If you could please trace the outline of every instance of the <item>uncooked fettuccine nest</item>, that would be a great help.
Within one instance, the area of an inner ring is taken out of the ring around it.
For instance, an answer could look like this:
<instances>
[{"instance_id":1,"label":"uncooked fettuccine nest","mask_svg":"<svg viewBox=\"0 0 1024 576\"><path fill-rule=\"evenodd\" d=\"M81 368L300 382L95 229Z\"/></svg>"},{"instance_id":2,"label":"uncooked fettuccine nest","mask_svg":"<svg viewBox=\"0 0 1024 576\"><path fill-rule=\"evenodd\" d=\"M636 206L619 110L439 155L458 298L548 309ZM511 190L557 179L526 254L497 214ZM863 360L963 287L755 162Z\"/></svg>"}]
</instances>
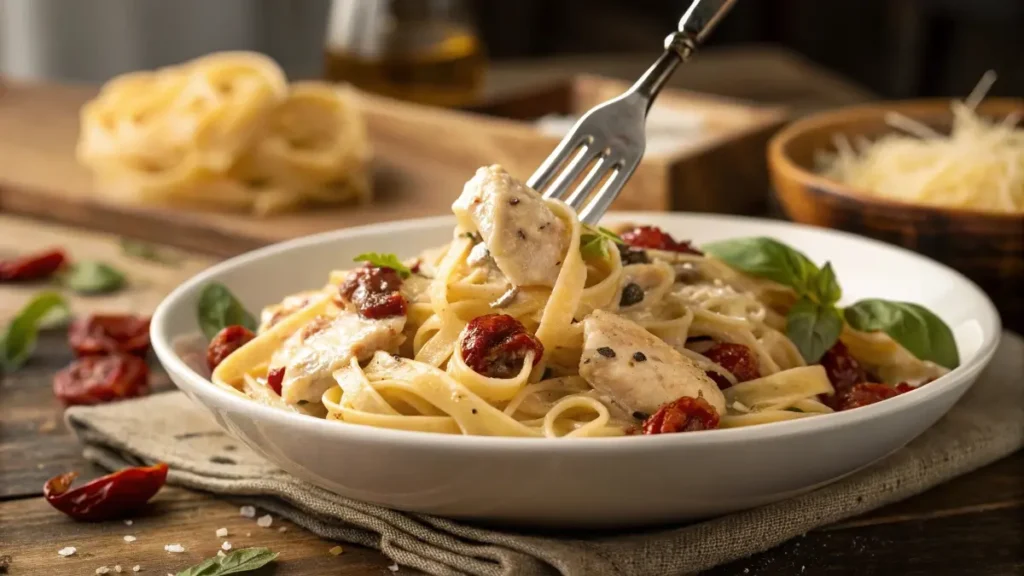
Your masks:
<instances>
[{"instance_id":1,"label":"uncooked fettuccine nest","mask_svg":"<svg viewBox=\"0 0 1024 576\"><path fill-rule=\"evenodd\" d=\"M215 53L178 66L147 72L130 73L112 79L81 111L81 131L76 152L78 160L95 174L98 192L118 199L149 204L186 205L265 214L297 210L309 205L369 201L371 194L368 166L371 156L365 125L351 89L322 82L289 83L275 61L256 52Z\"/></svg>"}]
</instances>

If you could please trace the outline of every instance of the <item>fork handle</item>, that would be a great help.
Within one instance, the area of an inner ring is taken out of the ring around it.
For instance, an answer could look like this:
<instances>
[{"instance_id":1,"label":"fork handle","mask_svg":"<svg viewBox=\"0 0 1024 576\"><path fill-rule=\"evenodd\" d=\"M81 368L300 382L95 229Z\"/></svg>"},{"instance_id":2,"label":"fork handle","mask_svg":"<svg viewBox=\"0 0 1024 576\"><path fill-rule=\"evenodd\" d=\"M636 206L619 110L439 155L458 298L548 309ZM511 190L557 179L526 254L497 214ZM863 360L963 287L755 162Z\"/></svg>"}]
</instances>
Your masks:
<instances>
[{"instance_id":1,"label":"fork handle","mask_svg":"<svg viewBox=\"0 0 1024 576\"><path fill-rule=\"evenodd\" d=\"M671 34L664 40L665 51L659 58L631 88L628 93L638 94L645 99L648 111L654 99L679 65L687 60L738 0L694 0L679 21L678 31Z\"/></svg>"}]
</instances>

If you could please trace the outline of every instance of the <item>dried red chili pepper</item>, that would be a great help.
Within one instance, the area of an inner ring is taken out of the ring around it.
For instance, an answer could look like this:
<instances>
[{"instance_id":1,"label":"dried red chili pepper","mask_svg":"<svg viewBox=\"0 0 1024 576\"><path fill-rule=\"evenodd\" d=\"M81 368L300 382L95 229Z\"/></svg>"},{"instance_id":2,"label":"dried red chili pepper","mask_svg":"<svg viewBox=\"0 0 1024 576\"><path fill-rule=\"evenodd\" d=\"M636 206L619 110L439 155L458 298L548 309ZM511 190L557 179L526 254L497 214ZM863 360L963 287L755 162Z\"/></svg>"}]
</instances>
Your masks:
<instances>
[{"instance_id":1,"label":"dried red chili pepper","mask_svg":"<svg viewBox=\"0 0 1024 576\"><path fill-rule=\"evenodd\" d=\"M144 360L135 356L116 354L104 356L86 356L75 361L55 375L53 383L55 396L66 405L88 405L101 403L144 395L148 390L148 366Z\"/></svg>"},{"instance_id":2,"label":"dried red chili pepper","mask_svg":"<svg viewBox=\"0 0 1024 576\"><path fill-rule=\"evenodd\" d=\"M682 397L660 407L654 414L645 420L642 426L642 433L646 435L655 434L686 432L714 429L718 427L720 418L716 409L701 397L696 398L688 397Z\"/></svg>"},{"instance_id":3,"label":"dried red chili pepper","mask_svg":"<svg viewBox=\"0 0 1024 576\"><path fill-rule=\"evenodd\" d=\"M169 466L164 463L159 463L154 466L127 468L91 481L74 489L70 489L71 485L77 477L77 472L71 472L53 477L44 484L44 498L55 508L76 520L89 521L101 521L120 518L136 511L149 501L165 484Z\"/></svg>"},{"instance_id":4,"label":"dried red chili pepper","mask_svg":"<svg viewBox=\"0 0 1024 576\"><path fill-rule=\"evenodd\" d=\"M150 345L149 329L150 321L149 317L139 317L132 315L122 315L96 314L83 319L77 319L69 325L68 336L69 344L78 357L116 353L124 353L145 357Z\"/></svg>"},{"instance_id":5,"label":"dried red chili pepper","mask_svg":"<svg viewBox=\"0 0 1024 576\"><path fill-rule=\"evenodd\" d=\"M207 363L210 370L214 370L220 363L236 350L255 338L255 334L245 327L238 325L232 325L224 328L214 336L207 348Z\"/></svg>"},{"instance_id":6,"label":"dried red chili pepper","mask_svg":"<svg viewBox=\"0 0 1024 576\"><path fill-rule=\"evenodd\" d=\"M28 281L46 278L52 275L62 267L68 259L62 250L54 249L43 252L28 255L5 261L0 261L0 282Z\"/></svg>"},{"instance_id":7,"label":"dried red chili pepper","mask_svg":"<svg viewBox=\"0 0 1024 576\"><path fill-rule=\"evenodd\" d=\"M621 238L628 245L639 248L646 248L692 254L702 255L702 252L693 247L690 241L677 241L669 234L654 226L640 226L622 234Z\"/></svg>"}]
</instances>

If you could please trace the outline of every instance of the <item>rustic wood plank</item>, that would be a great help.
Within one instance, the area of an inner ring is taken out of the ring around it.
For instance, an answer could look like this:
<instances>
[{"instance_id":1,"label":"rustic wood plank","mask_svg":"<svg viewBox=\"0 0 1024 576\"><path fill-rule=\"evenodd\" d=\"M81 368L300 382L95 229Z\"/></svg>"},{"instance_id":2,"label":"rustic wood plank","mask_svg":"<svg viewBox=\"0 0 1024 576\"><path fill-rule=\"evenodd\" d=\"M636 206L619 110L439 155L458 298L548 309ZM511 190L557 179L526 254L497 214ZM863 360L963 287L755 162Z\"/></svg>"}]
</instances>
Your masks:
<instances>
[{"instance_id":1,"label":"rustic wood plank","mask_svg":"<svg viewBox=\"0 0 1024 576\"><path fill-rule=\"evenodd\" d=\"M54 509L40 497L0 503L0 523L3 527L3 553L13 557L8 573L18 575L93 574L98 567L119 565L129 575L134 565L140 565L143 575L162 575L177 572L216 554L223 539L231 542L233 548L264 546L280 554L275 570L265 570L254 574L273 574L277 576L318 576L326 573L354 576L393 574L386 567L392 563L376 551L343 544L344 553L338 557L327 553L336 543L321 539L290 523L276 518L271 528L259 528L254 520L240 517L238 505L202 494L174 488L164 488L154 499L146 512L134 518L131 527L120 522L86 523L72 521ZM184 553L172 554L163 550L164 545L178 543L187 549ZM77 547L76 554L65 559L57 555L57 551L66 546ZM215 537L215 530L225 526L230 533L226 539ZM418 571L402 568L398 575L416 575ZM123 540L124 535L133 535L138 539L130 544Z\"/></svg>"}]
</instances>

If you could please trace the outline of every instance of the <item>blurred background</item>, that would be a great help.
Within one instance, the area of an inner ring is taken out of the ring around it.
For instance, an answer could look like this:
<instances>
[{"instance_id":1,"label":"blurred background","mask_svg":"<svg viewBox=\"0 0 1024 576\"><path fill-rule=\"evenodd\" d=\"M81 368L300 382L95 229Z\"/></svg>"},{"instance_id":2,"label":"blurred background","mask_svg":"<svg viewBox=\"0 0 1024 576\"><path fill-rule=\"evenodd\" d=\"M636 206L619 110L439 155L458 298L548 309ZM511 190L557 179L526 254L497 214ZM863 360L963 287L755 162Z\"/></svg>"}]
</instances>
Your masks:
<instances>
[{"instance_id":1,"label":"blurred background","mask_svg":"<svg viewBox=\"0 0 1024 576\"><path fill-rule=\"evenodd\" d=\"M441 20L464 27L472 41L454 47L454 59L480 48L493 63L578 55L654 52L680 14L686 2L662 0L518 0L514 2L475 0L426 0L422 1L332 0L0 0L0 74L18 78L99 83L122 72L171 64L217 50L252 49L271 54L293 78L318 77L325 71L325 45L365 57L374 54L395 19L418 18L428 11ZM1024 3L1020 0L749 0L741 1L709 42L712 48L748 45L773 45L794 51L886 98L967 94L987 68L996 69L1001 76L991 95L1012 95L1024 93ZM453 35L450 29L437 35L405 33L402 41L420 47ZM334 74L360 75L351 66L335 61ZM461 74L449 64L440 74Z\"/></svg>"}]
</instances>

